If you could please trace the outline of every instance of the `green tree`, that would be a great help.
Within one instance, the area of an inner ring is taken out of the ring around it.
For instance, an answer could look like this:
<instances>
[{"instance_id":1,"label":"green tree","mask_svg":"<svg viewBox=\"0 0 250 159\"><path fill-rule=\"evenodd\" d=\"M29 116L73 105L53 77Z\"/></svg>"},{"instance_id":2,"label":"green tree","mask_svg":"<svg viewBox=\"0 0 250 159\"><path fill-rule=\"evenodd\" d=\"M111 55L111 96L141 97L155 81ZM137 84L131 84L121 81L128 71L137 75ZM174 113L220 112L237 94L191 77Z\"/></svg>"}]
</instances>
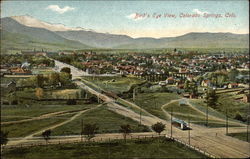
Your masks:
<instances>
[{"instance_id":1,"label":"green tree","mask_svg":"<svg viewBox=\"0 0 250 159\"><path fill-rule=\"evenodd\" d=\"M66 84L70 83L71 79L71 74L65 73L66 72L61 72L59 78L60 81L63 86L68 85Z\"/></svg>"},{"instance_id":2,"label":"green tree","mask_svg":"<svg viewBox=\"0 0 250 159\"><path fill-rule=\"evenodd\" d=\"M160 137L160 133L164 130L165 130L165 124L164 124L161 122L157 122L157 123L151 126L151 127L155 132L159 134Z\"/></svg>"},{"instance_id":3,"label":"green tree","mask_svg":"<svg viewBox=\"0 0 250 159\"><path fill-rule=\"evenodd\" d=\"M43 88L45 79L43 75L42 74L38 74L35 79L36 81L36 86L42 88Z\"/></svg>"},{"instance_id":4,"label":"green tree","mask_svg":"<svg viewBox=\"0 0 250 159\"><path fill-rule=\"evenodd\" d=\"M190 87L190 81L188 80L186 80L184 84L184 89L187 93L189 91Z\"/></svg>"},{"instance_id":5,"label":"green tree","mask_svg":"<svg viewBox=\"0 0 250 159\"><path fill-rule=\"evenodd\" d=\"M126 139L127 135L129 135L132 131L132 130L129 124L124 124L126 125L121 125L120 128L120 132L123 133L123 136L126 143Z\"/></svg>"},{"instance_id":6,"label":"green tree","mask_svg":"<svg viewBox=\"0 0 250 159\"><path fill-rule=\"evenodd\" d=\"M47 130L43 132L42 135L46 142L47 145L49 139L50 139L51 134L51 130Z\"/></svg>"},{"instance_id":7,"label":"green tree","mask_svg":"<svg viewBox=\"0 0 250 159\"><path fill-rule=\"evenodd\" d=\"M63 67L60 71L60 72L64 72L70 74L71 74L71 69L68 67Z\"/></svg>"},{"instance_id":8,"label":"green tree","mask_svg":"<svg viewBox=\"0 0 250 159\"><path fill-rule=\"evenodd\" d=\"M99 129L96 124L84 124L84 127L81 133L81 134L85 135L85 136L88 141L95 136L97 130Z\"/></svg>"},{"instance_id":9,"label":"green tree","mask_svg":"<svg viewBox=\"0 0 250 159\"><path fill-rule=\"evenodd\" d=\"M8 141L8 132L3 132L1 129L0 134L1 142L1 146L4 145L6 145Z\"/></svg>"},{"instance_id":10,"label":"green tree","mask_svg":"<svg viewBox=\"0 0 250 159\"><path fill-rule=\"evenodd\" d=\"M60 81L60 77L59 73L54 72L56 73L51 73L49 76L49 83L54 86L58 85L58 84Z\"/></svg>"},{"instance_id":11,"label":"green tree","mask_svg":"<svg viewBox=\"0 0 250 159\"><path fill-rule=\"evenodd\" d=\"M230 81L235 82L236 81L236 77L239 75L239 71L237 69L233 69L228 73L228 77Z\"/></svg>"},{"instance_id":12,"label":"green tree","mask_svg":"<svg viewBox=\"0 0 250 159\"><path fill-rule=\"evenodd\" d=\"M211 108L216 108L218 99L218 95L217 95L215 90L213 89L208 89L206 93L205 99L208 106L213 107Z\"/></svg>"}]
</instances>

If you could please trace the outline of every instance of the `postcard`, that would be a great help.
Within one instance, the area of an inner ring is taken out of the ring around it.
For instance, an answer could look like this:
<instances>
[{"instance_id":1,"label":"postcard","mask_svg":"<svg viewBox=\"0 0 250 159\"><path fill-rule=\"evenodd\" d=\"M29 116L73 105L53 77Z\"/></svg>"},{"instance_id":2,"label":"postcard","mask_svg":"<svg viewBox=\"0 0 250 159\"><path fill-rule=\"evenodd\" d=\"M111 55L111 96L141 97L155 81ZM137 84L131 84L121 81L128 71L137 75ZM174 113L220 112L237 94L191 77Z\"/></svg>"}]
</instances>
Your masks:
<instances>
[{"instance_id":1,"label":"postcard","mask_svg":"<svg viewBox=\"0 0 250 159\"><path fill-rule=\"evenodd\" d=\"M88 158L104 159L187 158L249 158L250 135L249 131L250 107L249 71L250 67L249 56L249 0L221 0L217 1L201 0L155 1L151 0L125 1L68 1L47 1L3 0L1 4L1 52L0 56L1 100L1 158L55 159Z\"/></svg>"}]
</instances>

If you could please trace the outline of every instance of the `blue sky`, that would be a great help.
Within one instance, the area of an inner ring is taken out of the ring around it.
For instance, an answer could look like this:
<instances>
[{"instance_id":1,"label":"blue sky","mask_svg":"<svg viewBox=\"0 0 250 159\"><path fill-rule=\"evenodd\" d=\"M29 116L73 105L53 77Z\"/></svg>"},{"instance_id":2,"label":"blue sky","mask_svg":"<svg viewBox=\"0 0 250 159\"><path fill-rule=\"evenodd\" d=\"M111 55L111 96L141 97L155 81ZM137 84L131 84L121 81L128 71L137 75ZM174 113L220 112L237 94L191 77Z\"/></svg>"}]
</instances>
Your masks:
<instances>
[{"instance_id":1,"label":"blue sky","mask_svg":"<svg viewBox=\"0 0 250 159\"><path fill-rule=\"evenodd\" d=\"M199 1L194 1L70 1L8 1L2 2L1 9L1 16L3 17L23 15L29 15L40 20L52 23L60 23L70 27L82 27L88 29L92 29L98 32L106 32L118 34L125 34L134 37L166 37L182 35L189 32L218 32L249 33L248 27L249 23L248 19L249 15L248 0L234 1ZM180 13L191 14L199 13L202 16L199 18L180 18ZM154 13L158 15L167 13L176 15L176 18L165 18L161 17L157 19L152 17ZM212 17L208 18L201 17L205 14L208 14L212 16L216 14L221 14L223 18L216 18ZM138 14L148 14L150 17L135 19L136 12ZM226 18L225 13L232 13L237 17Z\"/></svg>"}]
</instances>

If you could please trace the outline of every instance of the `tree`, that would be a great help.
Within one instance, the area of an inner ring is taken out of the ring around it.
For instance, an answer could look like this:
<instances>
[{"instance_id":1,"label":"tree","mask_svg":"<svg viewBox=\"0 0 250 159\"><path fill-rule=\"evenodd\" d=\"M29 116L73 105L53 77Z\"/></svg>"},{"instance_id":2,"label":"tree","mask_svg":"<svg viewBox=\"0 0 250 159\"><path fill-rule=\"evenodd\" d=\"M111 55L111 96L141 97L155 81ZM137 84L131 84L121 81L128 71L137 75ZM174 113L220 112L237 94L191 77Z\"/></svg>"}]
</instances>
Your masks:
<instances>
[{"instance_id":1,"label":"tree","mask_svg":"<svg viewBox=\"0 0 250 159\"><path fill-rule=\"evenodd\" d=\"M84 127L81 133L81 134L85 135L85 136L88 141L95 136L96 131L99 129L96 124L84 124Z\"/></svg>"},{"instance_id":2,"label":"tree","mask_svg":"<svg viewBox=\"0 0 250 159\"><path fill-rule=\"evenodd\" d=\"M1 147L2 145L6 145L8 141L8 132L6 132L0 131Z\"/></svg>"},{"instance_id":3,"label":"tree","mask_svg":"<svg viewBox=\"0 0 250 159\"><path fill-rule=\"evenodd\" d=\"M71 69L68 67L63 67L60 71L60 72L64 72L70 74L71 74Z\"/></svg>"},{"instance_id":4,"label":"tree","mask_svg":"<svg viewBox=\"0 0 250 159\"><path fill-rule=\"evenodd\" d=\"M160 137L160 133L164 130L165 130L165 124L164 124L161 122L157 122L157 123L151 126L151 127L155 132L159 134Z\"/></svg>"},{"instance_id":5,"label":"tree","mask_svg":"<svg viewBox=\"0 0 250 159\"><path fill-rule=\"evenodd\" d=\"M214 89L208 89L206 93L206 96L205 97L207 105L213 108L216 108L218 99L218 95L217 97L216 92Z\"/></svg>"},{"instance_id":6,"label":"tree","mask_svg":"<svg viewBox=\"0 0 250 159\"><path fill-rule=\"evenodd\" d=\"M37 75L35 81L36 79L36 86L42 88L43 88L45 79L43 75L41 74L39 74Z\"/></svg>"},{"instance_id":7,"label":"tree","mask_svg":"<svg viewBox=\"0 0 250 159\"><path fill-rule=\"evenodd\" d=\"M230 81L235 82L236 81L236 77L239 75L239 71L237 69L233 69L228 73L228 77Z\"/></svg>"},{"instance_id":8,"label":"tree","mask_svg":"<svg viewBox=\"0 0 250 159\"><path fill-rule=\"evenodd\" d=\"M43 96L44 94L44 92L42 88L36 88L36 93L35 93L37 98L40 100Z\"/></svg>"},{"instance_id":9,"label":"tree","mask_svg":"<svg viewBox=\"0 0 250 159\"><path fill-rule=\"evenodd\" d=\"M59 73L51 73L49 76L49 81L51 85L55 86L59 84L60 80L60 78Z\"/></svg>"},{"instance_id":10,"label":"tree","mask_svg":"<svg viewBox=\"0 0 250 159\"><path fill-rule=\"evenodd\" d=\"M126 139L127 135L129 135L130 134L132 130L129 124L124 124L126 125L121 125L120 128L120 132L123 133L123 136L126 143Z\"/></svg>"},{"instance_id":11,"label":"tree","mask_svg":"<svg viewBox=\"0 0 250 159\"><path fill-rule=\"evenodd\" d=\"M50 140L51 131L52 130L47 130L43 132L42 135L46 142L47 145L49 138Z\"/></svg>"},{"instance_id":12,"label":"tree","mask_svg":"<svg viewBox=\"0 0 250 159\"><path fill-rule=\"evenodd\" d=\"M246 121L239 112L237 112L234 118L234 119L244 122Z\"/></svg>"},{"instance_id":13,"label":"tree","mask_svg":"<svg viewBox=\"0 0 250 159\"><path fill-rule=\"evenodd\" d=\"M64 86L70 83L71 78L71 74L65 73L66 72L61 72L59 78L62 85Z\"/></svg>"}]
</instances>

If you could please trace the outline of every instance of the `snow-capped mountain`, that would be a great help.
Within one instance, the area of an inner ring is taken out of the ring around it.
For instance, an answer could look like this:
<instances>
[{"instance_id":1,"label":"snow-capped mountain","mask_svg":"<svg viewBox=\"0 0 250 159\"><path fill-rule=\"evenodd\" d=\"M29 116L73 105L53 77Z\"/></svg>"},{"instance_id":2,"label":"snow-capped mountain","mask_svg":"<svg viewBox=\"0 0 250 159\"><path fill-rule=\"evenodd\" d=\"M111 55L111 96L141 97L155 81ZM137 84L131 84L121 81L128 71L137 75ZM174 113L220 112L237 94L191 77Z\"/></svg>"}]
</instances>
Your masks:
<instances>
[{"instance_id":1,"label":"snow-capped mountain","mask_svg":"<svg viewBox=\"0 0 250 159\"><path fill-rule=\"evenodd\" d=\"M25 16L12 16L11 18L15 20L21 24L22 24L29 27L42 28L52 31L88 31L85 29L80 27L74 28L66 27L65 25L61 24L53 24L42 21L39 20L33 17L28 15L23 15Z\"/></svg>"}]
</instances>

